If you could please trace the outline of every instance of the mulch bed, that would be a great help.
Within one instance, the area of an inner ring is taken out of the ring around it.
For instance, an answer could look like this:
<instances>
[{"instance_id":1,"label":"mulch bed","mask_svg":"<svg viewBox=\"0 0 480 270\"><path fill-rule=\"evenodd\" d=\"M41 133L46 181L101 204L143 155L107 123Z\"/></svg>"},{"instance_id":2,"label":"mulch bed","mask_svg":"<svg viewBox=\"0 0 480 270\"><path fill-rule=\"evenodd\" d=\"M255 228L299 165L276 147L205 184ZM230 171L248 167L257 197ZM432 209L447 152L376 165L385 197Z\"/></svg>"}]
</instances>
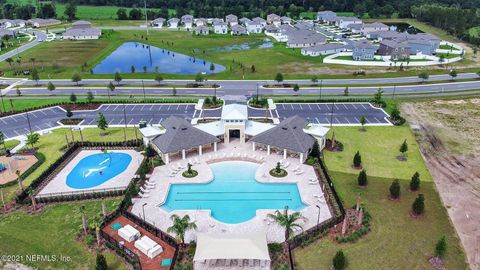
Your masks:
<instances>
[{"instance_id":1,"label":"mulch bed","mask_svg":"<svg viewBox=\"0 0 480 270\"><path fill-rule=\"evenodd\" d=\"M400 156L395 157L397 158L397 160L401 161L405 161L408 159L405 157L400 155Z\"/></svg>"},{"instance_id":2,"label":"mulch bed","mask_svg":"<svg viewBox=\"0 0 480 270\"><path fill-rule=\"evenodd\" d=\"M65 125L77 125L83 121L83 119L79 118L72 118L68 119L68 118L66 119L61 119L60 122L61 123Z\"/></svg>"},{"instance_id":3,"label":"mulch bed","mask_svg":"<svg viewBox=\"0 0 480 270\"><path fill-rule=\"evenodd\" d=\"M351 233L352 233L361 227L362 227L362 224L358 225L357 212L355 209L345 209L346 212L345 217L347 220L347 224L346 228L345 235L341 235L343 225L343 221L336 225L331 232L335 239L336 234L337 235L342 236L346 236Z\"/></svg>"},{"instance_id":4,"label":"mulch bed","mask_svg":"<svg viewBox=\"0 0 480 270\"><path fill-rule=\"evenodd\" d=\"M342 152L343 150L343 144L341 142L337 141L335 141L335 144L333 148L332 145L332 140L327 138L325 146L324 150L325 149L332 152Z\"/></svg>"},{"instance_id":5,"label":"mulch bed","mask_svg":"<svg viewBox=\"0 0 480 270\"><path fill-rule=\"evenodd\" d=\"M74 110L94 110L99 108L102 104L103 103L81 103L77 104L64 104L59 106L66 110L69 109L73 111Z\"/></svg>"},{"instance_id":6,"label":"mulch bed","mask_svg":"<svg viewBox=\"0 0 480 270\"><path fill-rule=\"evenodd\" d=\"M444 264L442 259L438 257L434 256L433 258L432 256L429 260L430 263L434 269L444 269Z\"/></svg>"}]
</instances>

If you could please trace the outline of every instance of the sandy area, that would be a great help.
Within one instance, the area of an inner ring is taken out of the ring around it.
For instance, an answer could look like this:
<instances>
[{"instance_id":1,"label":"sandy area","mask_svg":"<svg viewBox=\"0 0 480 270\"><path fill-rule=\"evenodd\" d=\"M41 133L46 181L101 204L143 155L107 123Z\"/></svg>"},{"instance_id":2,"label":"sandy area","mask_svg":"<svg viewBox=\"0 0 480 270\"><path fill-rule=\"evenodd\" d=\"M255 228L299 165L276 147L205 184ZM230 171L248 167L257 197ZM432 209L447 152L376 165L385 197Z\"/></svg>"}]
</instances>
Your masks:
<instances>
[{"instance_id":1,"label":"sandy area","mask_svg":"<svg viewBox=\"0 0 480 270\"><path fill-rule=\"evenodd\" d=\"M452 221L467 255L468 261L471 269L480 269L480 153L480 109L477 98L472 100L446 101L440 101L417 103L409 103L402 105L402 111L414 129L423 155L436 184L438 191Z\"/></svg>"},{"instance_id":2,"label":"sandy area","mask_svg":"<svg viewBox=\"0 0 480 270\"><path fill-rule=\"evenodd\" d=\"M7 169L0 173L0 184L4 184L8 182L13 181L17 179L17 175L15 173L18 169L22 173L32 166L37 162L37 158L33 155L14 155L16 156L8 157L4 156L0 156L0 161Z\"/></svg>"}]
</instances>

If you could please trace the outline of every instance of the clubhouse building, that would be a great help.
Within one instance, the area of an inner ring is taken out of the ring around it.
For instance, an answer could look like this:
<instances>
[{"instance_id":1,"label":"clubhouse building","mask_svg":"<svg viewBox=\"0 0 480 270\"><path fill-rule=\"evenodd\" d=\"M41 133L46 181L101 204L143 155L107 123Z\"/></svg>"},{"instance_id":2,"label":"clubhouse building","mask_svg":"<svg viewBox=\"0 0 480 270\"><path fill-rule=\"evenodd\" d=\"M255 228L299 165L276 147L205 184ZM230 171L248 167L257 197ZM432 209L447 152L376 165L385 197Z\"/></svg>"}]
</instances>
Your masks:
<instances>
[{"instance_id":1,"label":"clubhouse building","mask_svg":"<svg viewBox=\"0 0 480 270\"><path fill-rule=\"evenodd\" d=\"M289 158L297 158L302 164L312 149L314 142L317 141L321 150L326 144L326 135L330 129L320 125L308 123L305 119L298 116L293 116L275 124L279 120L270 118L250 118L248 114L248 106L239 104L223 105L220 119L209 118L197 119L192 120L193 124L182 118L173 116L169 117L160 123L159 127L148 126L140 129L144 137L145 144L150 144L159 154L166 164L174 160L184 160L195 155L202 155L207 152L217 152L220 143L226 144L237 143L241 144L250 143L252 151L266 151L268 156L272 153L282 155L283 159Z\"/></svg>"}]
</instances>

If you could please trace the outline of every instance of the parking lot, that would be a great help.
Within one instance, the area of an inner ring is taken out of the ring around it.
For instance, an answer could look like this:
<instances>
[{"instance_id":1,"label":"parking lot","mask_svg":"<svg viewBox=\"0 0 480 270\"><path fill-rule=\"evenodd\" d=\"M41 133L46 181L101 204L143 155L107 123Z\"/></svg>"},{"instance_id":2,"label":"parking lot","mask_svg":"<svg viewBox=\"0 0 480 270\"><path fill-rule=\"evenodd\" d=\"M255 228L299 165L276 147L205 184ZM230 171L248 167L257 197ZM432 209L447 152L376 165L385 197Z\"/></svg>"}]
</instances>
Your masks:
<instances>
[{"instance_id":1,"label":"parking lot","mask_svg":"<svg viewBox=\"0 0 480 270\"><path fill-rule=\"evenodd\" d=\"M387 120L388 115L381 109L373 107L370 103L291 103L278 103L276 104L278 116L280 120L296 115L305 118L309 122L318 124L329 125L331 120L333 125L360 125L360 120L363 115L366 119L366 123L370 125L388 125L392 124Z\"/></svg>"},{"instance_id":2,"label":"parking lot","mask_svg":"<svg viewBox=\"0 0 480 270\"><path fill-rule=\"evenodd\" d=\"M30 125L33 132L48 129L57 126L57 121L65 117L65 111L58 107L49 108L33 111L0 118L0 129L4 134L5 138L9 138L18 136L26 134L29 132L29 126L28 122L30 121Z\"/></svg>"}]
</instances>

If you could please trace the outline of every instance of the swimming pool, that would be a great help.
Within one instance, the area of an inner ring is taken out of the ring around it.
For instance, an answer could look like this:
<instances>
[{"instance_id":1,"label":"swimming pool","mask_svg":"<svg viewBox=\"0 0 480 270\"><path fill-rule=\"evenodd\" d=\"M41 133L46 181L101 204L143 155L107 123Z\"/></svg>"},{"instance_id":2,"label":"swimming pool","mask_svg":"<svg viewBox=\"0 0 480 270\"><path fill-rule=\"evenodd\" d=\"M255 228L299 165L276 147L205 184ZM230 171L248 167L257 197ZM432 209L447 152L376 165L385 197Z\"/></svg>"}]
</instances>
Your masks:
<instances>
[{"instance_id":1,"label":"swimming pool","mask_svg":"<svg viewBox=\"0 0 480 270\"><path fill-rule=\"evenodd\" d=\"M77 189L85 189L98 186L115 177L126 170L132 160L132 156L126 153L119 153L114 152L106 154L102 153L92 154L81 159L75 167L70 172L67 176L66 181L67 186Z\"/></svg>"},{"instance_id":2,"label":"swimming pool","mask_svg":"<svg viewBox=\"0 0 480 270\"><path fill-rule=\"evenodd\" d=\"M227 161L212 164L210 165L215 179L207 184L175 184L171 185L166 201L161 207L167 211L180 210L191 210L210 209L212 217L222 222L231 224L245 222L255 217L257 209L282 209L286 206L293 210L298 211L305 207L301 199L297 184L278 184L260 183L255 180L255 172L259 164L242 161Z\"/></svg>"}]
</instances>

